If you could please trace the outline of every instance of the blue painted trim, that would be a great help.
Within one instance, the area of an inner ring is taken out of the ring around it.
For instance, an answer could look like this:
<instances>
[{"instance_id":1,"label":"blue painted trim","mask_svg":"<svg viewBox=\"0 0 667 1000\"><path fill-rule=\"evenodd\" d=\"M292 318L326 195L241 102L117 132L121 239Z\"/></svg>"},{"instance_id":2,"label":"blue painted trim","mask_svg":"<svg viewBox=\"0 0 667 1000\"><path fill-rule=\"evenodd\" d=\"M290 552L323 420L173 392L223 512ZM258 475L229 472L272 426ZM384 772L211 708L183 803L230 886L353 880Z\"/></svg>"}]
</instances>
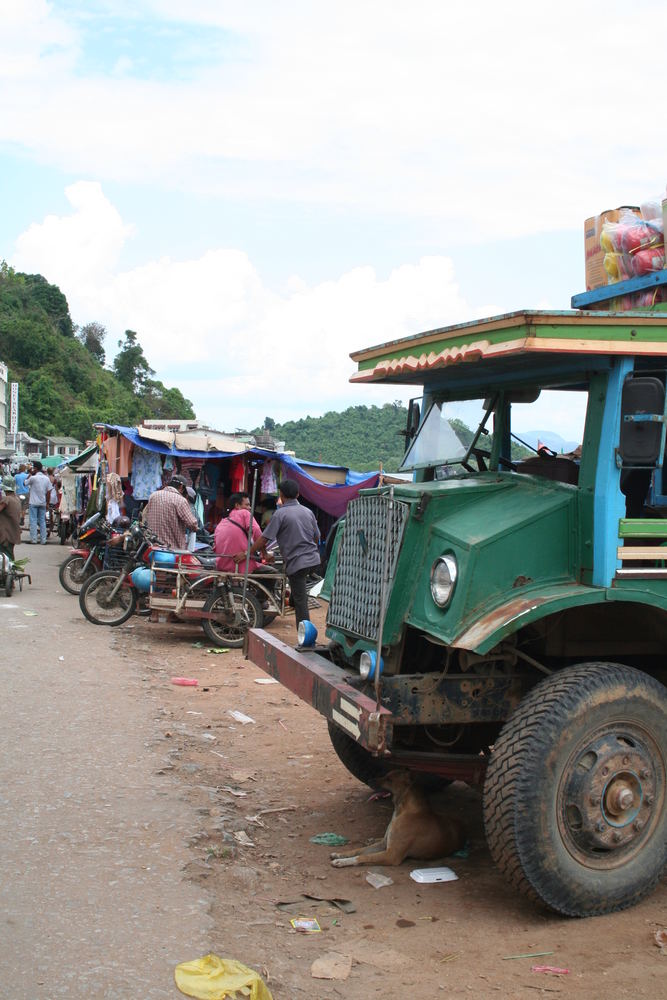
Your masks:
<instances>
[{"instance_id":1,"label":"blue painted trim","mask_svg":"<svg viewBox=\"0 0 667 1000\"><path fill-rule=\"evenodd\" d=\"M625 378L633 369L634 360L630 358L619 358L614 364L609 376L599 444L595 481L594 503L593 564L592 582L594 586L609 587L620 564L616 552L619 543L618 534L619 519L625 515L625 500L620 491L620 470L616 463L616 450L619 442L622 388Z\"/></svg>"},{"instance_id":2,"label":"blue painted trim","mask_svg":"<svg viewBox=\"0 0 667 1000\"><path fill-rule=\"evenodd\" d=\"M583 293L575 295L571 298L571 305L573 309L589 309L599 303L603 303L617 297L667 284L667 270L663 269L646 276L622 281Z\"/></svg>"}]
</instances>

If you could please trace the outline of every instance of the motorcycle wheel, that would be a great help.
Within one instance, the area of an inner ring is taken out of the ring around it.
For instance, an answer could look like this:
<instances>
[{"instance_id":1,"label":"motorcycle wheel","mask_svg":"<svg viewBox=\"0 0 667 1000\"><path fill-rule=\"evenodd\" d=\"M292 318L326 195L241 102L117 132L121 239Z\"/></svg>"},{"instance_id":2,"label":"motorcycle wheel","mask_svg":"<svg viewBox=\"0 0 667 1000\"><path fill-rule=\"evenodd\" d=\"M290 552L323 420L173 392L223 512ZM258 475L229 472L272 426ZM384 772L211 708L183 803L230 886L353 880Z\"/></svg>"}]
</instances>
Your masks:
<instances>
[{"instance_id":1,"label":"motorcycle wheel","mask_svg":"<svg viewBox=\"0 0 667 1000\"><path fill-rule=\"evenodd\" d=\"M91 622L98 625L117 626L122 624L134 614L137 601L136 591L132 586L122 585L113 598L109 601L109 596L118 579L118 573L111 571L101 571L90 577L84 584L79 595L79 603L83 614Z\"/></svg>"},{"instance_id":2,"label":"motorcycle wheel","mask_svg":"<svg viewBox=\"0 0 667 1000\"><path fill-rule=\"evenodd\" d=\"M94 563L90 563L84 573L84 568L86 561L86 557L77 554L73 554L66 559L61 565L59 569L59 580L64 589L69 593L74 595L78 595L87 579L94 575L98 570Z\"/></svg>"},{"instance_id":3,"label":"motorcycle wheel","mask_svg":"<svg viewBox=\"0 0 667 1000\"><path fill-rule=\"evenodd\" d=\"M233 587L229 594L215 590L207 600L203 610L208 613L215 614L215 618L202 619L203 631L212 644L219 647L242 648L246 631L252 628L261 628L264 620L261 604L255 594L248 590L244 602L242 590ZM235 609L240 612L239 621L235 622ZM234 612L230 606L230 599L234 603Z\"/></svg>"}]
</instances>

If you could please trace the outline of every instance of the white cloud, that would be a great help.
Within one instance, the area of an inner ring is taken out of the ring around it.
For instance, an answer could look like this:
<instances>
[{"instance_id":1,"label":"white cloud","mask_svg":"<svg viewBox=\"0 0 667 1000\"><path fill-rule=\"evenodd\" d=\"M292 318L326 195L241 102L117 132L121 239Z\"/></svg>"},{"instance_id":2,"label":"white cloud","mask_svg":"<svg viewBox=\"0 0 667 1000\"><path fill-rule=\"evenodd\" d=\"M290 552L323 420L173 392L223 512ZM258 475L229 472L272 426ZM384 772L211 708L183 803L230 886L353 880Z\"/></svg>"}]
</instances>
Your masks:
<instances>
[{"instance_id":1,"label":"white cloud","mask_svg":"<svg viewBox=\"0 0 667 1000\"><path fill-rule=\"evenodd\" d=\"M16 265L21 268L29 261L31 269L45 275L57 275L51 279L65 287L76 284L78 297L94 297L99 284L108 279L109 272L115 265L123 245L132 232L132 227L124 224L118 212L104 195L98 182L80 181L64 189L66 196L74 211L71 215L63 217L48 215L43 222L31 225L17 240Z\"/></svg>"},{"instance_id":2,"label":"white cloud","mask_svg":"<svg viewBox=\"0 0 667 1000\"><path fill-rule=\"evenodd\" d=\"M122 76L82 68L81 60L83 4L76 17L34 0L19 4L0 0L0 11L11 11L15 32L0 35L0 72L10 85L0 88L0 141L15 144L44 163L105 179L130 180L238 199L268 198L357 206L362 210L439 220L460 240L514 236L547 229L574 228L593 210L658 193L664 185L664 143L656 126L656 103L663 91L663 63L650 46L636 47L643 30L653 39L667 36L667 6L650 0L635 3L565 0L552 7L519 0L500 5L490 0L461 7L427 0L353 0L324 5L301 2L237 4L222 0L191 0L186 9L174 0L151 0L117 8L126 19L154 16L158 25L222 29L219 59L191 63L189 76L132 75L127 62Z\"/></svg>"},{"instance_id":3,"label":"white cloud","mask_svg":"<svg viewBox=\"0 0 667 1000\"><path fill-rule=\"evenodd\" d=\"M451 259L431 256L398 268L382 281L371 267L358 268L312 288L295 275L280 294L266 287L245 253L231 248L216 248L193 260L160 259L124 272L117 268L123 242L131 231L97 185L80 181L66 189L73 212L63 217L50 216L24 233L18 240L16 266L25 271L43 273L66 294L75 323L97 320L109 329L109 355L126 327L136 331L151 366L167 384L177 384L194 403L198 416L222 428L258 425L267 414L280 421L357 404L376 404L410 395L408 388L351 387L347 381L355 368L349 357L350 351L438 326L471 318L469 307L458 292Z\"/></svg>"}]
</instances>

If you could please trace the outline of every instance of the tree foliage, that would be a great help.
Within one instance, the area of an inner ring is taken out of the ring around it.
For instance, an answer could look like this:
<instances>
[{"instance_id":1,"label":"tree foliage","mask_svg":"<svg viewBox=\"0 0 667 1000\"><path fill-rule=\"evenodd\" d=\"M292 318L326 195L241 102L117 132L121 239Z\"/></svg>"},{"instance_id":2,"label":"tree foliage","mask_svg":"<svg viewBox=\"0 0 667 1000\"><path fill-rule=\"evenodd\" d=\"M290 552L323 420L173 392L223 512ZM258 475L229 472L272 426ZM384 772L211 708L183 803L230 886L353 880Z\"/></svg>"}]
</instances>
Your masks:
<instances>
[{"instance_id":1,"label":"tree foliage","mask_svg":"<svg viewBox=\"0 0 667 1000\"><path fill-rule=\"evenodd\" d=\"M396 471L404 454L404 432L407 419L407 410L399 400L381 407L360 405L349 408L342 412L327 411L322 417L308 417L278 425L270 418L266 418L263 426L267 427L267 420L274 424L271 433L274 439L284 441L286 449L294 451L298 458L347 467L360 471L375 470L381 465L385 471Z\"/></svg>"},{"instance_id":2,"label":"tree foliage","mask_svg":"<svg viewBox=\"0 0 667 1000\"><path fill-rule=\"evenodd\" d=\"M34 436L70 435L84 441L92 436L94 423L134 424L151 417L194 418L193 406L176 387L170 389L151 377L154 373L144 355L135 332L128 329L121 344L119 370L109 371L103 367L105 328L97 322L87 323L78 330L72 322L66 298L56 286L50 284L41 276L18 273L5 262L0 260L0 358L9 368L10 380L19 382L19 412L21 429Z\"/></svg>"},{"instance_id":3,"label":"tree foliage","mask_svg":"<svg viewBox=\"0 0 667 1000\"><path fill-rule=\"evenodd\" d=\"M80 341L84 346L101 365L104 365L105 359L104 341L107 335L107 330L103 325L94 321L86 324L77 331L76 335Z\"/></svg>"},{"instance_id":4,"label":"tree foliage","mask_svg":"<svg viewBox=\"0 0 667 1000\"><path fill-rule=\"evenodd\" d=\"M113 370L120 383L137 394L145 387L148 380L155 372L149 365L140 346L136 332L128 329L124 333L125 340L118 340L120 350L113 362Z\"/></svg>"}]
</instances>

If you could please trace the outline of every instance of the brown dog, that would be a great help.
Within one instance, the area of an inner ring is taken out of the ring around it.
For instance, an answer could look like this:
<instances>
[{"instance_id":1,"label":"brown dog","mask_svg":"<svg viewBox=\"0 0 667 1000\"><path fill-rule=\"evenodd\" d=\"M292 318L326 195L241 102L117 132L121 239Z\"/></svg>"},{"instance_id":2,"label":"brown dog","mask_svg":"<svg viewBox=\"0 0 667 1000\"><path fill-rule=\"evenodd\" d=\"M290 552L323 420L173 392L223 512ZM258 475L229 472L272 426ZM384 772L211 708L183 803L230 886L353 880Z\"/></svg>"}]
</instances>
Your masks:
<instances>
[{"instance_id":1,"label":"brown dog","mask_svg":"<svg viewBox=\"0 0 667 1000\"><path fill-rule=\"evenodd\" d=\"M410 773L393 769L382 781L381 786L391 791L393 796L394 810L383 840L361 849L331 855L333 867L360 865L400 865L406 857L420 859L431 859L448 856L464 846L465 839L463 827L457 820L439 816L433 812L423 791L413 784Z\"/></svg>"}]
</instances>

